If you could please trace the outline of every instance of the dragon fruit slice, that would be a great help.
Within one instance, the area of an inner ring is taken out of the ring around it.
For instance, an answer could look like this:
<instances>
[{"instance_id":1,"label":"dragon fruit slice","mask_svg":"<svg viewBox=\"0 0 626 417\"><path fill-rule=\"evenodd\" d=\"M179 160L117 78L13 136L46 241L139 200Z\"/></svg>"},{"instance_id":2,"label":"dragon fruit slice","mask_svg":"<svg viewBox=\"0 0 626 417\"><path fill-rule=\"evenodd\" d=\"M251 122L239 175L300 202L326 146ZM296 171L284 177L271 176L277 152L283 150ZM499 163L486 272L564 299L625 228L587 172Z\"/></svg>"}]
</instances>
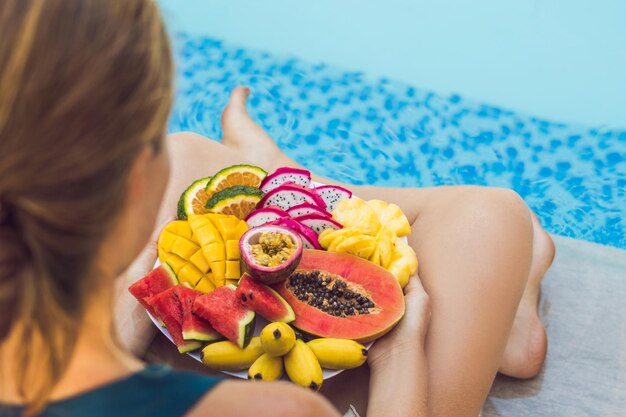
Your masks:
<instances>
[{"instance_id":1,"label":"dragon fruit slice","mask_svg":"<svg viewBox=\"0 0 626 417\"><path fill-rule=\"evenodd\" d=\"M321 250L322 248L318 241L317 234L311 229L292 219L286 218L282 218L269 223L272 225L277 225L286 227L298 233L302 240L304 247L308 249L317 249Z\"/></svg>"},{"instance_id":2,"label":"dragon fruit slice","mask_svg":"<svg viewBox=\"0 0 626 417\"><path fill-rule=\"evenodd\" d=\"M262 208L271 206L275 206L285 211L294 206L307 202L311 204L316 205L322 209L326 209L326 205L323 199L312 189L307 188L303 186L292 183L286 183L267 193L259 202L257 207Z\"/></svg>"},{"instance_id":3,"label":"dragon fruit slice","mask_svg":"<svg viewBox=\"0 0 626 417\"><path fill-rule=\"evenodd\" d=\"M285 211L277 207L269 206L264 208L253 211L245 220L250 228L256 227L273 221L283 217L290 217L290 215Z\"/></svg>"},{"instance_id":4,"label":"dragon fruit slice","mask_svg":"<svg viewBox=\"0 0 626 417\"><path fill-rule=\"evenodd\" d=\"M335 208L340 201L347 199L352 197L352 192L342 187L329 185L319 186L314 189L317 194L323 199L326 204L326 210L330 212Z\"/></svg>"},{"instance_id":5,"label":"dragon fruit slice","mask_svg":"<svg viewBox=\"0 0 626 417\"><path fill-rule=\"evenodd\" d=\"M303 216L310 214L316 214L327 217L332 217L332 215L327 211L319 208L319 206L308 203L303 203L289 209L287 212L291 218L295 218Z\"/></svg>"},{"instance_id":6,"label":"dragon fruit slice","mask_svg":"<svg viewBox=\"0 0 626 417\"><path fill-rule=\"evenodd\" d=\"M330 228L330 229L337 230L343 228L342 225L331 218L325 216L321 216L316 214L309 214L301 217L294 218L294 220L311 229L318 235L323 231Z\"/></svg>"},{"instance_id":7,"label":"dragon fruit slice","mask_svg":"<svg viewBox=\"0 0 626 417\"><path fill-rule=\"evenodd\" d=\"M273 173L264 178L259 187L262 191L266 193L288 182L291 182L305 187L309 187L311 182L311 176L310 172L306 170L286 167L279 168Z\"/></svg>"}]
</instances>

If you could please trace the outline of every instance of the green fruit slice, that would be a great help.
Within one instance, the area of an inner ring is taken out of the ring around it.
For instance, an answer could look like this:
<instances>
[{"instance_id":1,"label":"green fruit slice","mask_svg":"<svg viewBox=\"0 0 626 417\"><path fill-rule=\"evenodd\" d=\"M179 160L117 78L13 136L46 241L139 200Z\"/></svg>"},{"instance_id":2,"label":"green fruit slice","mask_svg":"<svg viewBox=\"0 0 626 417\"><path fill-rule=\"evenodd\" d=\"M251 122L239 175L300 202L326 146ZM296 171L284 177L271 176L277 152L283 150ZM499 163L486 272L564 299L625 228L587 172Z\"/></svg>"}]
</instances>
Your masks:
<instances>
[{"instance_id":1,"label":"green fruit slice","mask_svg":"<svg viewBox=\"0 0 626 417\"><path fill-rule=\"evenodd\" d=\"M257 188L248 186L234 186L225 189L214 194L207 202L205 206L210 212L216 213L233 215L241 219L245 219L254 209L263 196L265 194Z\"/></svg>"},{"instance_id":2,"label":"green fruit slice","mask_svg":"<svg viewBox=\"0 0 626 417\"><path fill-rule=\"evenodd\" d=\"M260 167L249 165L235 165L224 169L223 169L214 175L211 180L207 185L207 194L210 196L225 189L235 186L245 186L258 188L262 180L267 176L267 172Z\"/></svg>"},{"instance_id":3,"label":"green fruit slice","mask_svg":"<svg viewBox=\"0 0 626 417\"><path fill-rule=\"evenodd\" d=\"M185 220L189 214L203 214L208 212L205 205L209 198L209 196L206 191L206 188L212 177L207 177L194 181L181 195L178 204L177 215L180 220Z\"/></svg>"}]
</instances>

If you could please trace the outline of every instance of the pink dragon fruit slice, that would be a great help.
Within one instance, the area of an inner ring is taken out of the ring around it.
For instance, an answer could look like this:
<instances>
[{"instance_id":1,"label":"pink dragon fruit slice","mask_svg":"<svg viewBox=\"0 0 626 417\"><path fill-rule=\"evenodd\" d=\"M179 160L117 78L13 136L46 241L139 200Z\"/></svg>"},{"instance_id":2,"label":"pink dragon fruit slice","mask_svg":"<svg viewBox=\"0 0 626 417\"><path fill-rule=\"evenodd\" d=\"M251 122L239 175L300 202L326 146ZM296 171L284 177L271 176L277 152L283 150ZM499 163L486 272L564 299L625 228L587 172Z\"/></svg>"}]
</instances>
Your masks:
<instances>
[{"instance_id":1,"label":"pink dragon fruit slice","mask_svg":"<svg viewBox=\"0 0 626 417\"><path fill-rule=\"evenodd\" d=\"M344 188L339 186L326 185L324 186L319 186L314 189L317 194L323 199L326 204L326 210L330 212L335 209L338 203L344 199L352 198L352 192Z\"/></svg>"},{"instance_id":2,"label":"pink dragon fruit slice","mask_svg":"<svg viewBox=\"0 0 626 417\"><path fill-rule=\"evenodd\" d=\"M311 229L318 235L323 231L330 228L330 229L337 230L343 228L342 225L331 218L325 216L321 216L317 214L309 214L300 217L294 218L294 220Z\"/></svg>"},{"instance_id":3,"label":"pink dragon fruit slice","mask_svg":"<svg viewBox=\"0 0 626 417\"><path fill-rule=\"evenodd\" d=\"M279 168L273 173L264 178L259 187L262 191L266 193L288 182L291 182L305 187L309 187L311 182L311 176L310 172L306 170L286 167Z\"/></svg>"},{"instance_id":4,"label":"pink dragon fruit slice","mask_svg":"<svg viewBox=\"0 0 626 417\"><path fill-rule=\"evenodd\" d=\"M262 208L270 206L275 206L285 211L295 206L306 202L311 204L316 205L322 209L326 209L326 205L323 199L312 189L307 188L303 186L291 183L286 183L268 192L259 202L257 207Z\"/></svg>"},{"instance_id":5,"label":"pink dragon fruit slice","mask_svg":"<svg viewBox=\"0 0 626 417\"><path fill-rule=\"evenodd\" d=\"M298 233L302 239L304 247L310 249L322 249L322 248L318 241L317 234L311 229L292 219L282 218L269 223L275 225L283 226L288 228Z\"/></svg>"},{"instance_id":6,"label":"pink dragon fruit slice","mask_svg":"<svg viewBox=\"0 0 626 417\"><path fill-rule=\"evenodd\" d=\"M258 209L252 212L245 220L250 228L256 227L273 221L283 217L290 217L290 215L285 211L277 207L270 206L264 208Z\"/></svg>"},{"instance_id":7,"label":"pink dragon fruit slice","mask_svg":"<svg viewBox=\"0 0 626 417\"><path fill-rule=\"evenodd\" d=\"M327 211L319 208L319 206L308 203L303 203L289 209L287 212L291 218L295 218L306 215L311 214L316 214L327 217L332 217L332 215Z\"/></svg>"}]
</instances>

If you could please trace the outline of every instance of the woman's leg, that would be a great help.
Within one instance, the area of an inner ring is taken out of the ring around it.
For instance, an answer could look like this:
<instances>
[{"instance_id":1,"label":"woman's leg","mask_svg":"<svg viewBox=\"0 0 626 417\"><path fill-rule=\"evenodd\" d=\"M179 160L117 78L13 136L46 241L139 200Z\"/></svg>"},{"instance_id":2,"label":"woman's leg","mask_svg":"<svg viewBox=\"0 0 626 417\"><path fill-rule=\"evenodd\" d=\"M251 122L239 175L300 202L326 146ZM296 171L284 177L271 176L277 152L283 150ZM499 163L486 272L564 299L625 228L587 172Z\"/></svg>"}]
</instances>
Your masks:
<instances>
[{"instance_id":1,"label":"woman's leg","mask_svg":"<svg viewBox=\"0 0 626 417\"><path fill-rule=\"evenodd\" d=\"M485 398L497 370L513 376L528 377L537 373L545 355L546 342L545 332L536 312L540 279L552 260L553 250L550 239L531 218L528 208L514 192L478 187L449 187L418 189L383 189L371 187L352 187L358 196L389 200L401 206L414 226L410 240L420 259L419 274L430 296L433 313L427 344L431 390L430 403L434 415L476 415ZM191 134L181 134L173 140L173 180L166 205L173 212L174 203L186 185L200 176L207 175L226 165L248 161L269 168L295 164L278 150L270 139L245 113L245 92L238 89L223 116L224 132L223 142L229 149Z\"/></svg>"}]
</instances>

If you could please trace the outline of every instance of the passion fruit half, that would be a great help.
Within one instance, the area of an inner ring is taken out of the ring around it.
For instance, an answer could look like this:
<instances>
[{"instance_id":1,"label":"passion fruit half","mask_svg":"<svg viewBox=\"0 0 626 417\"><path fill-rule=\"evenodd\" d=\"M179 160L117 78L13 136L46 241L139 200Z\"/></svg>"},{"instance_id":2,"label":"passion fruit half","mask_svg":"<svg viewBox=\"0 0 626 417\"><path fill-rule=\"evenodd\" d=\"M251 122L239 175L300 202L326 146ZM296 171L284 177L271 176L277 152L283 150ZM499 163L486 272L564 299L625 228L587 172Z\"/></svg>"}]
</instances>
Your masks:
<instances>
[{"instance_id":1,"label":"passion fruit half","mask_svg":"<svg viewBox=\"0 0 626 417\"><path fill-rule=\"evenodd\" d=\"M270 285L283 281L293 273L297 267L302 256L303 245L302 240L298 234L289 228L275 225L262 225L249 230L241 237L239 245L243 269L253 278L264 284Z\"/></svg>"}]
</instances>

